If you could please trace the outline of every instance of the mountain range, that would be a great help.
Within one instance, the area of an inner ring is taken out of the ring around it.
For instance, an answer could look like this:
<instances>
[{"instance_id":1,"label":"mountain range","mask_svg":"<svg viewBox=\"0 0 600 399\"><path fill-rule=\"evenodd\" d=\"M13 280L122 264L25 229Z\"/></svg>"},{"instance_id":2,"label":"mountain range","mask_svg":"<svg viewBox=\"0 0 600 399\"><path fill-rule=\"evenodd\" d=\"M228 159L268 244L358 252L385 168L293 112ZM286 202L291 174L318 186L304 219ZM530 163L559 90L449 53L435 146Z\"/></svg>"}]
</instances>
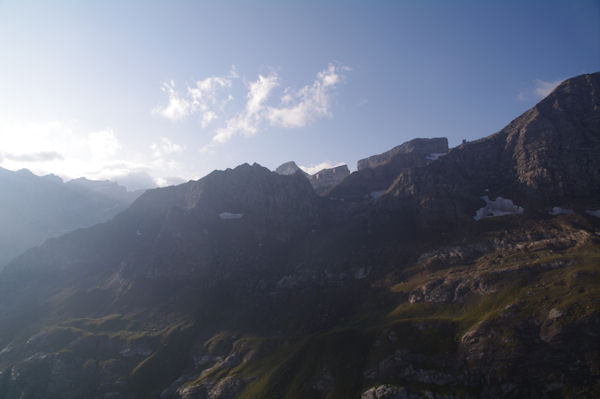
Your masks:
<instances>
[{"instance_id":1,"label":"mountain range","mask_svg":"<svg viewBox=\"0 0 600 399\"><path fill-rule=\"evenodd\" d=\"M40 244L47 238L54 237L79 228L87 227L106 221L125 209L144 191L142 190L130 192L124 187L109 181L96 181L83 178L71 180L65 183L62 179L54 175L38 176L26 169L12 171L0 168L0 219L2 223L0 230L0 269L11 259L27 249Z\"/></svg>"},{"instance_id":2,"label":"mountain range","mask_svg":"<svg viewBox=\"0 0 600 399\"><path fill-rule=\"evenodd\" d=\"M600 73L577 76L562 83L546 98L493 135L449 149L446 138L412 140L382 154L360 160L356 171L327 171L315 179L288 162L273 172L257 164L245 164L176 186L148 190L111 220L51 239L13 259L0 274L0 398L211 398L352 398L371 399L438 398L592 398L600 395L600 156Z\"/></svg>"}]
</instances>

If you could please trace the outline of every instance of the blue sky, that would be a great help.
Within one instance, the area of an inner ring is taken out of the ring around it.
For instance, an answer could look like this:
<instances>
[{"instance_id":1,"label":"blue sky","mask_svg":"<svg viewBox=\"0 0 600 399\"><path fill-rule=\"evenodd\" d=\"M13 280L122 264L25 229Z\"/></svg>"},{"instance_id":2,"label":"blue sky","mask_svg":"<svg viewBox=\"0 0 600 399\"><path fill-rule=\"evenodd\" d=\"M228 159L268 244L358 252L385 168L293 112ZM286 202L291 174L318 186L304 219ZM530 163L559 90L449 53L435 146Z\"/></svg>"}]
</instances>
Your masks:
<instances>
[{"instance_id":1,"label":"blue sky","mask_svg":"<svg viewBox=\"0 0 600 399\"><path fill-rule=\"evenodd\" d=\"M562 79L600 70L600 1L456 1L310 1L306 2L194 1L0 1L0 166L13 170L25 167L39 174L53 173L65 178L115 179L133 188L199 178L213 170L233 167L244 162L257 162L272 169L290 159L308 168L346 163L353 169L358 159L381 152L415 137L448 137L451 145L493 134L538 101Z\"/></svg>"}]
</instances>

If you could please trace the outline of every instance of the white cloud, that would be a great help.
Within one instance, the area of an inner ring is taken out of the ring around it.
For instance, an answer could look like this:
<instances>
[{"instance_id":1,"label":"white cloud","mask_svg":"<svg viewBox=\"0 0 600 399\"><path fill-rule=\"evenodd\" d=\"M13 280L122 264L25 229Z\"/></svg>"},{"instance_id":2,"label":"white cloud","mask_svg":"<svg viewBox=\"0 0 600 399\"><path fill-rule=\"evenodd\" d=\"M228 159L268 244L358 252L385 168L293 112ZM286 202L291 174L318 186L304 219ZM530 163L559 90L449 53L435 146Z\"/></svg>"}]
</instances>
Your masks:
<instances>
[{"instance_id":1,"label":"white cloud","mask_svg":"<svg viewBox=\"0 0 600 399\"><path fill-rule=\"evenodd\" d=\"M89 133L88 138L88 144L91 154L94 159L103 160L108 159L113 157L121 147L121 146L112 128L107 128L100 131Z\"/></svg>"},{"instance_id":2,"label":"white cloud","mask_svg":"<svg viewBox=\"0 0 600 399\"><path fill-rule=\"evenodd\" d=\"M307 85L296 91L290 88L285 89L280 99L280 106L270 106L266 104L269 97L275 88L279 86L279 79L276 73L272 73L268 76L259 75L258 80L251 82L248 86L247 102L244 110L226 121L224 126L216 129L212 139L212 143L225 143L237 134L248 136L254 135L263 125L287 128L294 128L303 127L321 117L331 117L331 104L334 91L343 80L343 73L350 68L329 64L326 69L318 73L316 79L311 85Z\"/></svg>"},{"instance_id":3,"label":"white cloud","mask_svg":"<svg viewBox=\"0 0 600 399\"><path fill-rule=\"evenodd\" d=\"M225 126L217 129L212 139L214 143L225 143L237 133L241 133L246 136L250 136L256 133L259 126L264 118L265 102L268 98L272 90L279 84L277 75L273 73L268 76L259 75L258 79L248 84L247 102L244 110L231 119L227 120Z\"/></svg>"},{"instance_id":4,"label":"white cloud","mask_svg":"<svg viewBox=\"0 0 600 399\"><path fill-rule=\"evenodd\" d=\"M22 154L0 153L0 160L4 159L13 161L22 162L47 162L56 160L60 160L64 159L63 155L55 151L44 151L40 152L37 152Z\"/></svg>"},{"instance_id":5,"label":"white cloud","mask_svg":"<svg viewBox=\"0 0 600 399\"><path fill-rule=\"evenodd\" d=\"M311 175L312 175L324 169L334 168L335 167L344 165L344 162L333 164L329 161L325 161L311 166L307 166L299 165L299 166L303 171Z\"/></svg>"},{"instance_id":6,"label":"white cloud","mask_svg":"<svg viewBox=\"0 0 600 399\"><path fill-rule=\"evenodd\" d=\"M220 95L221 90L231 88L232 83L231 79L224 77L212 76L204 79L196 81L192 86L187 86L184 92L177 91L173 80L163 84L162 90L168 94L168 104L163 107L157 107L152 112L174 121L181 120L191 115L196 113L200 114L201 124L203 128L218 118L214 109L223 110L224 106L234 98L230 95L222 99ZM235 70L229 75L236 78Z\"/></svg>"},{"instance_id":7,"label":"white cloud","mask_svg":"<svg viewBox=\"0 0 600 399\"><path fill-rule=\"evenodd\" d=\"M328 68L318 73L315 81L310 85L305 86L297 92L289 90L281 99L281 104L286 107L269 107L267 115L268 120L271 125L288 128L302 127L320 117L330 117L331 100L333 92L338 84L342 81L343 76L343 72L349 69L345 67L339 67L329 63Z\"/></svg>"},{"instance_id":8,"label":"white cloud","mask_svg":"<svg viewBox=\"0 0 600 399\"><path fill-rule=\"evenodd\" d=\"M563 80L548 81L538 80L534 80L535 88L534 92L537 97L541 99L545 97L551 93Z\"/></svg>"},{"instance_id":9,"label":"white cloud","mask_svg":"<svg viewBox=\"0 0 600 399\"><path fill-rule=\"evenodd\" d=\"M132 191L136 190L153 188L157 186L156 181L145 171L134 171L121 175L115 176L111 179L119 184L125 186L128 190Z\"/></svg>"},{"instance_id":10,"label":"white cloud","mask_svg":"<svg viewBox=\"0 0 600 399\"><path fill-rule=\"evenodd\" d=\"M191 112L192 105L189 100L185 98L182 94L175 90L175 84L173 80L163 84L162 91L168 93L168 104L164 107L157 107L153 112L173 121L182 119L190 114Z\"/></svg>"},{"instance_id":11,"label":"white cloud","mask_svg":"<svg viewBox=\"0 0 600 399\"><path fill-rule=\"evenodd\" d=\"M159 177L154 179L154 182L157 186L162 187L173 185L176 185L187 182L183 179L178 177Z\"/></svg>"},{"instance_id":12,"label":"white cloud","mask_svg":"<svg viewBox=\"0 0 600 399\"><path fill-rule=\"evenodd\" d=\"M217 114L215 112L208 110L202 114L201 120L201 124L202 128L204 128L208 126L212 121L218 118Z\"/></svg>"},{"instance_id":13,"label":"white cloud","mask_svg":"<svg viewBox=\"0 0 600 399\"><path fill-rule=\"evenodd\" d=\"M249 84L248 101L246 105L246 113L249 115L255 115L263 109L263 105L274 87L278 85L278 76L274 73L266 77L259 75L258 80Z\"/></svg>"},{"instance_id":14,"label":"white cloud","mask_svg":"<svg viewBox=\"0 0 600 399\"><path fill-rule=\"evenodd\" d=\"M521 92L516 96L519 101L535 100L539 100L544 98L550 94L563 80L547 81L537 79L533 81L533 88Z\"/></svg>"},{"instance_id":15,"label":"white cloud","mask_svg":"<svg viewBox=\"0 0 600 399\"><path fill-rule=\"evenodd\" d=\"M334 92L343 81L344 73L350 68L330 63L324 70L318 73L313 83L299 89L285 88L279 99L279 105L268 103L275 89L281 85L277 73L272 72L268 75L259 75L257 79L246 84L246 100L241 109L226 117L226 106L235 99L231 93L233 81L241 77L233 65L228 75L223 77L214 76L199 80L182 92L176 90L174 81L163 84L162 90L168 94L168 103L163 107L156 107L153 112L166 118L177 121L195 114L199 116L200 127L206 128L217 121L222 121L214 130L211 141L203 147L203 151L210 150L214 145L227 142L236 135L251 136L255 134L262 128L272 126L284 128L296 128L303 127L319 118L332 116L331 109Z\"/></svg>"},{"instance_id":16,"label":"white cloud","mask_svg":"<svg viewBox=\"0 0 600 399\"><path fill-rule=\"evenodd\" d=\"M166 137L162 137L159 144L154 143L150 145L150 149L151 149L154 156L158 158L163 157L164 155L182 152L183 151L183 147L179 145L174 143Z\"/></svg>"}]
</instances>

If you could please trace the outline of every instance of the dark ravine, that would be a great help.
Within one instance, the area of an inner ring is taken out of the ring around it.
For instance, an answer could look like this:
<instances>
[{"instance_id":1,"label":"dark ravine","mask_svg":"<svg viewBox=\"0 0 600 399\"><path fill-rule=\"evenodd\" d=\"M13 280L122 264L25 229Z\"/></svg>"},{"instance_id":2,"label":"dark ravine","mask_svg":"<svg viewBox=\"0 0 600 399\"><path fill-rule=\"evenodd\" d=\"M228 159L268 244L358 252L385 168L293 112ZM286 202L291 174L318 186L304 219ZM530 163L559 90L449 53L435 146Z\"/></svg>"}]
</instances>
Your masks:
<instances>
[{"instance_id":1,"label":"dark ravine","mask_svg":"<svg viewBox=\"0 0 600 399\"><path fill-rule=\"evenodd\" d=\"M494 135L448 150L445 139L412 141L364 162L361 168L318 194L309 178L289 164L275 173L255 163L212 173L197 181L148 191L123 212L107 222L58 237L17 257L0 274L0 398L159 398L163 399L286 398L350 398L373 399L422 398L591 398L600 396L600 351L597 344L600 327L600 218L589 212L600 209L600 72L564 81L552 94Z\"/></svg>"}]
</instances>

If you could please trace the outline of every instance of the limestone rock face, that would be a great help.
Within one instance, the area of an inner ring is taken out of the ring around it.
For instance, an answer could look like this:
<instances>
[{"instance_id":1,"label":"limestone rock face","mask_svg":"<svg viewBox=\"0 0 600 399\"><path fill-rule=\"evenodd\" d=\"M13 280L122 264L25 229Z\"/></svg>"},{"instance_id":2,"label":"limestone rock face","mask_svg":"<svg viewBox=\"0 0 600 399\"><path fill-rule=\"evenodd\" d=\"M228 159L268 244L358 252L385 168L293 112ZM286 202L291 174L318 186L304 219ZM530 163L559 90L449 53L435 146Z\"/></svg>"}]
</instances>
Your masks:
<instances>
[{"instance_id":1,"label":"limestone rock face","mask_svg":"<svg viewBox=\"0 0 600 399\"><path fill-rule=\"evenodd\" d=\"M399 154L415 154L425 156L432 156L432 154L444 154L448 152L448 143L447 138L444 137L440 138L433 138L429 139L423 138L419 138L411 140L393 148L392 149L381 154L371 156L367 158L359 160L357 164L357 169L360 171L369 168L374 168L390 162L395 157Z\"/></svg>"}]
</instances>

